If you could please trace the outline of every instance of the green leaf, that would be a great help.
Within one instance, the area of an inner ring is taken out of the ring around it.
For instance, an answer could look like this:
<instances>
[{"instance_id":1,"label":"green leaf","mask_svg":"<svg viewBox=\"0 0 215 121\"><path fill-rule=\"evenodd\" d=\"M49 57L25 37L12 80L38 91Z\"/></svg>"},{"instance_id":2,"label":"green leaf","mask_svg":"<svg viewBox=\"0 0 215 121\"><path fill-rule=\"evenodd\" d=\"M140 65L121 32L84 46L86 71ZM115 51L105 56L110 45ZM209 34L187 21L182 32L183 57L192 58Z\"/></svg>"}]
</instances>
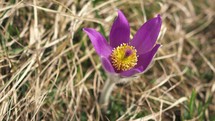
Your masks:
<instances>
[{"instance_id":1,"label":"green leaf","mask_svg":"<svg viewBox=\"0 0 215 121\"><path fill-rule=\"evenodd\" d=\"M18 28L11 24L9 25L7 30L11 37L12 36L18 36L20 33L18 29Z\"/></svg>"},{"instance_id":2,"label":"green leaf","mask_svg":"<svg viewBox=\"0 0 215 121\"><path fill-rule=\"evenodd\" d=\"M193 118L195 110L195 106L196 94L195 90L193 90L191 96L189 106L189 113L190 111L189 117L192 118Z\"/></svg>"}]
</instances>

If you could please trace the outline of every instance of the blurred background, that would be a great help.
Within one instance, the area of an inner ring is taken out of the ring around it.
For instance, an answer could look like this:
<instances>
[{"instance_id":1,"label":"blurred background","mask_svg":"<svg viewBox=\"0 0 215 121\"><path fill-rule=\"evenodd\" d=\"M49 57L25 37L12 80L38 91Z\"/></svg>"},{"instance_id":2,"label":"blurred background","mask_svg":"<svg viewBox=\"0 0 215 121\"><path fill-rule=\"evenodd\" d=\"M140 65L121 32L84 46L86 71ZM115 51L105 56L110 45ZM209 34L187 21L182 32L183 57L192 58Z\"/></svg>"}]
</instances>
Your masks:
<instances>
[{"instance_id":1,"label":"blurred background","mask_svg":"<svg viewBox=\"0 0 215 121\"><path fill-rule=\"evenodd\" d=\"M215 47L215 0L57 0L0 0L0 120L21 120L19 121L36 120L66 121L68 120L81 121L118 120L122 121L129 120L142 121L146 120L159 121L179 121L183 120L196 121L215 121ZM158 14L161 15L163 22L160 34L158 40L163 46L159 50L156 56L154 65L145 73L138 78L128 83L116 86L110 98L110 103L106 112L101 112L101 108L98 104L98 98L107 77L101 66L100 60L95 51L89 39L82 30L84 27L93 28L99 31L108 39L109 32L112 24L117 15L117 9L123 11L129 22L131 27L131 38L141 25L149 19L154 17Z\"/></svg>"}]
</instances>

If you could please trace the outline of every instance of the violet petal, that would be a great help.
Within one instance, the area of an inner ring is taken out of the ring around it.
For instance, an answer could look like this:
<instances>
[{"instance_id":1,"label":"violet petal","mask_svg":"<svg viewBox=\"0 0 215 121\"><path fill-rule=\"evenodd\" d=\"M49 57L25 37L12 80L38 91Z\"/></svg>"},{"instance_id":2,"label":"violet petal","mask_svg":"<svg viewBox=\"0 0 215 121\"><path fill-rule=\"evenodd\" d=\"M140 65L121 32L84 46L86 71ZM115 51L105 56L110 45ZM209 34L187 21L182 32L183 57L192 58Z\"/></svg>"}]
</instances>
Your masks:
<instances>
[{"instance_id":1,"label":"violet petal","mask_svg":"<svg viewBox=\"0 0 215 121\"><path fill-rule=\"evenodd\" d=\"M158 16L154 18L149 20L144 24L143 24L134 36L133 40L131 41L131 45L135 47L137 50L137 54L140 55L145 53L151 50L155 44L160 31L161 26L162 22L160 15L158 15Z\"/></svg>"},{"instance_id":2,"label":"violet petal","mask_svg":"<svg viewBox=\"0 0 215 121\"><path fill-rule=\"evenodd\" d=\"M130 70L121 72L120 75L124 77L129 77L138 73L140 73L144 71L145 71L145 70L149 65L154 57L157 51L160 46L160 44L156 44L156 45L151 51L141 55L138 57L138 61L136 66L134 66L136 67Z\"/></svg>"},{"instance_id":3,"label":"violet petal","mask_svg":"<svg viewBox=\"0 0 215 121\"><path fill-rule=\"evenodd\" d=\"M110 34L110 38L109 36L110 41L110 45L114 48L118 46L123 43L128 43L129 41L130 31L130 27L128 22L126 18L123 13L119 10L118 11L118 16L114 22L111 29Z\"/></svg>"},{"instance_id":4,"label":"violet petal","mask_svg":"<svg viewBox=\"0 0 215 121\"><path fill-rule=\"evenodd\" d=\"M114 69L111 63L108 58L101 56L101 60L103 68L108 72L111 73L115 73Z\"/></svg>"},{"instance_id":5,"label":"violet petal","mask_svg":"<svg viewBox=\"0 0 215 121\"><path fill-rule=\"evenodd\" d=\"M129 77L135 74L142 72L142 69L140 68L134 68L126 71L124 71L119 74L123 77Z\"/></svg>"},{"instance_id":6,"label":"violet petal","mask_svg":"<svg viewBox=\"0 0 215 121\"><path fill-rule=\"evenodd\" d=\"M134 67L141 67L142 70L140 71L144 71L149 65L153 59L158 49L161 45L160 44L156 44L156 46L154 46L154 48L150 51L146 53L139 56L138 59L137 65Z\"/></svg>"},{"instance_id":7,"label":"violet petal","mask_svg":"<svg viewBox=\"0 0 215 121\"><path fill-rule=\"evenodd\" d=\"M102 35L94 29L90 28L84 28L83 30L86 32L90 39L95 49L95 50L97 53L98 54L101 56L108 57L111 53L112 48L108 44L106 40L103 36L104 35Z\"/></svg>"}]
</instances>

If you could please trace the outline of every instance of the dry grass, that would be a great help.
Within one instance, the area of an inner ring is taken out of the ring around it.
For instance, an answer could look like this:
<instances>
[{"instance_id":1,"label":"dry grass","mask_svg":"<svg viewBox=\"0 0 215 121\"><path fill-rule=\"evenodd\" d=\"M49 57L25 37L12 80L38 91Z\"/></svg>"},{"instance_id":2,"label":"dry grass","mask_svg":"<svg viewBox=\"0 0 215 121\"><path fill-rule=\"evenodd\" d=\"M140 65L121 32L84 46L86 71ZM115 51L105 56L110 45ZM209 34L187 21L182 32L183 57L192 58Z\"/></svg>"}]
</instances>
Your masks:
<instances>
[{"instance_id":1,"label":"dry grass","mask_svg":"<svg viewBox=\"0 0 215 121\"><path fill-rule=\"evenodd\" d=\"M140 0L113 0L105 1L95 0L94 2L86 0L60 0L62 1L49 0L45 1L41 0L1 0L0 3L0 109L0 120L18 120L22 121L27 120L89 120L93 121L100 120L134 120L138 121L151 119L156 121L189 120L215 120L215 97L214 93L215 89L215 48L215 6L213 0L182 0L178 1L172 0L148 0L144 1ZM111 99L110 105L106 114L101 112L98 102L98 97L100 92L107 77L101 67L100 61L93 48L89 40L82 30L83 27L87 27L96 28L103 33L107 38L112 23L117 14L116 8L120 9L124 12L130 23L132 35L148 19L160 13L163 20L162 30L158 42L163 45L156 57L156 61L152 68L140 77L125 85L116 87L113 92Z\"/></svg>"}]
</instances>

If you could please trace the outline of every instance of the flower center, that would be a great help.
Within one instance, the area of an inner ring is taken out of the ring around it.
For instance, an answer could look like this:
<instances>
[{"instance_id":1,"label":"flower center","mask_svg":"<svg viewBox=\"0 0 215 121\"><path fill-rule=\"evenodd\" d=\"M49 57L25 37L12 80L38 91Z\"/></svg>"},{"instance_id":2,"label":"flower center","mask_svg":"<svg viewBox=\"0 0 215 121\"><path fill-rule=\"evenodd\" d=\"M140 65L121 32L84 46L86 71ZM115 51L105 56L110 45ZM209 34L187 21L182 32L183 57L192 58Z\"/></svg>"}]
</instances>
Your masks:
<instances>
[{"instance_id":1,"label":"flower center","mask_svg":"<svg viewBox=\"0 0 215 121\"><path fill-rule=\"evenodd\" d=\"M121 45L117 47L112 50L112 53L110 57L111 57L111 61L113 65L117 70L121 70L125 71L130 69L134 67L137 63L137 59L138 57L136 53L136 49L134 47L124 43L122 44Z\"/></svg>"}]
</instances>

